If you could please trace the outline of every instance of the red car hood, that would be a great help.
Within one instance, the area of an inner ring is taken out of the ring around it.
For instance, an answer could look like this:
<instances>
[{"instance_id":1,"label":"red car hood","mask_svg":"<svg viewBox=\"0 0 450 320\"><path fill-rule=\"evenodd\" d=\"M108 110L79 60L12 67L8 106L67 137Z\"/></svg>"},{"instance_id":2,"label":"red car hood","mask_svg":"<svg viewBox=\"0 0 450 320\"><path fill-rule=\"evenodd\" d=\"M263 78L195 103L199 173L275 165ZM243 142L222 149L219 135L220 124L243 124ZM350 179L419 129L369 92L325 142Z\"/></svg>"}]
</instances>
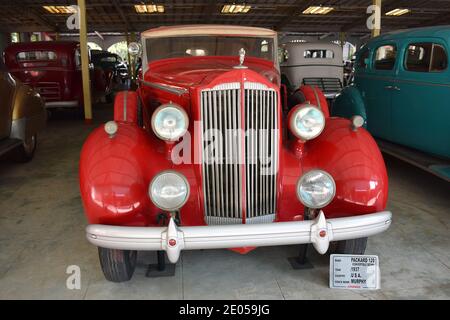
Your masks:
<instances>
[{"instance_id":1,"label":"red car hood","mask_svg":"<svg viewBox=\"0 0 450 320\"><path fill-rule=\"evenodd\" d=\"M210 82L218 76L226 72L233 70L235 66L239 65L239 57L190 57L188 58L178 58L161 60L149 64L149 69L146 73L145 80L148 81L167 84L173 86L187 88L204 85ZM243 65L265 77L271 82L275 84L279 84L279 72L270 61L256 58L247 58Z\"/></svg>"}]
</instances>

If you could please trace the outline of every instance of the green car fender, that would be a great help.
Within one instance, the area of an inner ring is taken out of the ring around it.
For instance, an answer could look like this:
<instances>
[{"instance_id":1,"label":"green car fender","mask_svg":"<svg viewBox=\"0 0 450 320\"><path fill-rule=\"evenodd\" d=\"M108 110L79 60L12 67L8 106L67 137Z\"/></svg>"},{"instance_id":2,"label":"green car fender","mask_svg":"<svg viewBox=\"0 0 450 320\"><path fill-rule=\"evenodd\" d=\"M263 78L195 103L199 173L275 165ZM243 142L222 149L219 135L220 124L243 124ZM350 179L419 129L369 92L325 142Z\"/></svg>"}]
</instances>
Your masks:
<instances>
[{"instance_id":1,"label":"green car fender","mask_svg":"<svg viewBox=\"0 0 450 320\"><path fill-rule=\"evenodd\" d=\"M363 117L365 121L365 124L367 124L367 117L365 105L363 100L361 94L357 88L353 86L345 87L341 92L336 98L333 104L332 112L332 116L347 118L349 119L355 115L359 115Z\"/></svg>"}]
</instances>

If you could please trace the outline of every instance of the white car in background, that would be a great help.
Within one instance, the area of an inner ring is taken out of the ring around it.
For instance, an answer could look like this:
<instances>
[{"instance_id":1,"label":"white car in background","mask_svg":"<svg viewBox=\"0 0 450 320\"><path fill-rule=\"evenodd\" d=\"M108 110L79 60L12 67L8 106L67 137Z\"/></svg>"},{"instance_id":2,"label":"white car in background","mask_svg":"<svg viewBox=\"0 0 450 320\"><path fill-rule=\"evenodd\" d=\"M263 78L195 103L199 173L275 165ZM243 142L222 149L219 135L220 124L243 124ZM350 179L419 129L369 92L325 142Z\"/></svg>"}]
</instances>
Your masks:
<instances>
[{"instance_id":1,"label":"white car in background","mask_svg":"<svg viewBox=\"0 0 450 320\"><path fill-rule=\"evenodd\" d=\"M289 92L294 92L303 85L316 86L322 90L328 99L334 99L338 93L342 90L344 77L343 50L341 46L333 43L311 42L300 43L294 42L285 44L281 47L280 58L280 63L283 83L286 85Z\"/></svg>"}]
</instances>

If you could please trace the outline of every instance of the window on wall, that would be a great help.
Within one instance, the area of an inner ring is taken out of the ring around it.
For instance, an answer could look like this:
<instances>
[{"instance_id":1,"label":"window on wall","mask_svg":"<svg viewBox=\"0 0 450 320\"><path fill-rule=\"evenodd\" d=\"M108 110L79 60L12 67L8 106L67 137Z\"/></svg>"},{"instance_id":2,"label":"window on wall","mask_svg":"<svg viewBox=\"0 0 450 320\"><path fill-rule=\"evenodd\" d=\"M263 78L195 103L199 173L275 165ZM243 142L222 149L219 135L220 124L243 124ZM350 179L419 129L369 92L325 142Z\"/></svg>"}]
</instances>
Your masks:
<instances>
[{"instance_id":1,"label":"window on wall","mask_svg":"<svg viewBox=\"0 0 450 320\"><path fill-rule=\"evenodd\" d=\"M111 46L107 49L107 51L118 55L123 59L121 60L127 60L128 58L128 46L126 41L123 41L116 43Z\"/></svg>"},{"instance_id":2,"label":"window on wall","mask_svg":"<svg viewBox=\"0 0 450 320\"><path fill-rule=\"evenodd\" d=\"M379 47L376 51L375 56L375 60L374 64L376 70L391 70L394 68L396 60L397 53L397 49L395 45L387 45Z\"/></svg>"},{"instance_id":3,"label":"window on wall","mask_svg":"<svg viewBox=\"0 0 450 320\"><path fill-rule=\"evenodd\" d=\"M359 57L358 63L358 67L361 68L366 69L367 67L367 60L369 57L369 50L370 49L367 48L363 49Z\"/></svg>"},{"instance_id":4,"label":"window on wall","mask_svg":"<svg viewBox=\"0 0 450 320\"><path fill-rule=\"evenodd\" d=\"M81 53L79 48L77 48L75 52L75 64L77 68L81 68Z\"/></svg>"},{"instance_id":5,"label":"window on wall","mask_svg":"<svg viewBox=\"0 0 450 320\"><path fill-rule=\"evenodd\" d=\"M20 40L19 33L15 32L14 32L12 33L11 34L11 41L12 43L16 43L20 42Z\"/></svg>"},{"instance_id":6,"label":"window on wall","mask_svg":"<svg viewBox=\"0 0 450 320\"><path fill-rule=\"evenodd\" d=\"M405 65L405 69L409 71L416 72L439 72L447 69L448 61L447 54L444 48L440 45L432 43L414 43L409 45L406 54Z\"/></svg>"},{"instance_id":7,"label":"window on wall","mask_svg":"<svg viewBox=\"0 0 450 320\"><path fill-rule=\"evenodd\" d=\"M321 59L333 59L334 57L334 53L332 50L312 49L310 50L305 50L304 53L304 58Z\"/></svg>"},{"instance_id":8,"label":"window on wall","mask_svg":"<svg viewBox=\"0 0 450 320\"><path fill-rule=\"evenodd\" d=\"M33 42L39 41L40 39L39 40L39 35L37 34L32 34L30 38L30 41Z\"/></svg>"},{"instance_id":9,"label":"window on wall","mask_svg":"<svg viewBox=\"0 0 450 320\"><path fill-rule=\"evenodd\" d=\"M102 50L102 48L97 44L93 42L88 42L87 44L90 50Z\"/></svg>"}]
</instances>

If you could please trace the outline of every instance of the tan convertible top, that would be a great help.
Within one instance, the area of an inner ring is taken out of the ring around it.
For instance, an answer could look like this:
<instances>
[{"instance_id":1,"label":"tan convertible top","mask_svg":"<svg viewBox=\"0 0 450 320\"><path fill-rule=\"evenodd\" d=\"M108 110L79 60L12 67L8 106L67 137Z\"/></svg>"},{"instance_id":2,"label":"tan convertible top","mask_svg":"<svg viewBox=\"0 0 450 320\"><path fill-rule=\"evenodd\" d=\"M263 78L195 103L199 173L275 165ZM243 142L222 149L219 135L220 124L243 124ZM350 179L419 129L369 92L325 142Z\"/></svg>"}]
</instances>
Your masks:
<instances>
[{"instance_id":1,"label":"tan convertible top","mask_svg":"<svg viewBox=\"0 0 450 320\"><path fill-rule=\"evenodd\" d=\"M228 25L178 25L180 26L161 27L148 30L142 33L143 38L169 37L176 36L199 35L211 35L234 36L245 36L268 37L274 37L278 34L272 30L263 28L251 27Z\"/></svg>"}]
</instances>

